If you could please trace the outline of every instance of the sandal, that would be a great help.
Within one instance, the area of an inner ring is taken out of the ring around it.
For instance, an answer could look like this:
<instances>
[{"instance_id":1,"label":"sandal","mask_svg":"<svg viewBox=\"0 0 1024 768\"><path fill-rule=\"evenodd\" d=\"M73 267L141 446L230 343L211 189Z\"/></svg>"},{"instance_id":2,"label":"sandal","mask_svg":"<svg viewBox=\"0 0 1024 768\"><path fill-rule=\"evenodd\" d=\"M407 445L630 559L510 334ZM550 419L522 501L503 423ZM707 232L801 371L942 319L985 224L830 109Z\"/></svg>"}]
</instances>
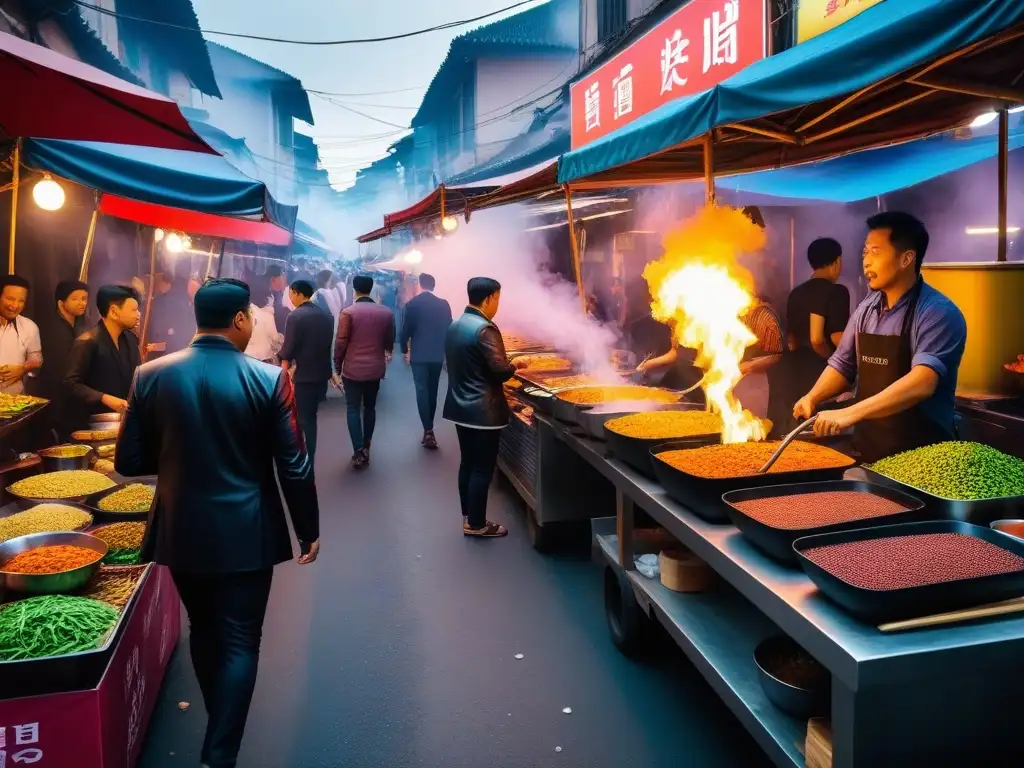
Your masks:
<instances>
[{"instance_id":1,"label":"sandal","mask_svg":"<svg viewBox=\"0 0 1024 768\"><path fill-rule=\"evenodd\" d=\"M470 528L468 522L464 524L463 532L465 536L472 536L490 538L502 537L508 535L508 530L502 525L487 521L484 527L477 529Z\"/></svg>"},{"instance_id":2,"label":"sandal","mask_svg":"<svg viewBox=\"0 0 1024 768\"><path fill-rule=\"evenodd\" d=\"M437 450L439 446L438 445L434 432L430 431L425 434L422 445L429 450Z\"/></svg>"}]
</instances>

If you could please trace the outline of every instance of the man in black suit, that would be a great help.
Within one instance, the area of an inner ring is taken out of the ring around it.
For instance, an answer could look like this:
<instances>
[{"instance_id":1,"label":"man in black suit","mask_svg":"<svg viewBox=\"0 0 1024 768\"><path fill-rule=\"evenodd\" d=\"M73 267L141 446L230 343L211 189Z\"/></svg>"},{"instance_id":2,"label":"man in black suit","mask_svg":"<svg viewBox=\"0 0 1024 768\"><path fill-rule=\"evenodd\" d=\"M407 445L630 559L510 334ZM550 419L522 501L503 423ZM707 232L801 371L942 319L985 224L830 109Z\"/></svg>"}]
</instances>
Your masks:
<instances>
[{"instance_id":1,"label":"man in black suit","mask_svg":"<svg viewBox=\"0 0 1024 768\"><path fill-rule=\"evenodd\" d=\"M295 309L287 317L284 342L280 353L281 367L292 375L300 425L303 431L311 464L315 459L318 409L320 402L326 398L327 387L333 373L332 349L334 337L334 319L311 300L315 290L308 281L299 280L292 283L289 297Z\"/></svg>"},{"instance_id":2,"label":"man in black suit","mask_svg":"<svg viewBox=\"0 0 1024 768\"><path fill-rule=\"evenodd\" d=\"M76 425L84 421L83 406L72 400L65 384L71 353L75 340L89 329L85 317L88 308L89 288L85 282L73 280L59 282L54 295L56 311L48 323L40 323L43 350L45 354L42 367L39 373L39 382L41 395L51 400L50 411L50 424L56 433L59 442L67 441Z\"/></svg>"},{"instance_id":3,"label":"man in black suit","mask_svg":"<svg viewBox=\"0 0 1024 768\"><path fill-rule=\"evenodd\" d=\"M257 675L260 640L275 565L289 560L293 555L279 483L301 548L300 565L314 562L319 550L319 510L311 466L298 425L291 378L282 370L243 355L252 331L249 286L233 279L210 280L196 293L194 304L198 333L189 348L138 368L118 441L114 468L124 477L158 475L156 495L148 520L142 559L169 566L190 620L192 660L209 718L200 761L209 768L234 768Z\"/></svg>"},{"instance_id":4,"label":"man in black suit","mask_svg":"<svg viewBox=\"0 0 1024 768\"><path fill-rule=\"evenodd\" d=\"M102 319L95 328L80 336L72 346L65 382L73 398L91 413L110 412L123 412L127 406L127 399L134 373L140 362L139 340L133 331L140 319L139 296L132 287L121 285L103 285L97 292L96 303ZM82 429L84 423L74 426Z\"/></svg>"},{"instance_id":5,"label":"man in black suit","mask_svg":"<svg viewBox=\"0 0 1024 768\"><path fill-rule=\"evenodd\" d=\"M434 295L435 277L424 273L419 276L420 293L407 304L405 309L400 340L401 347L407 364L411 365L415 386L418 410L424 432L422 443L426 448L434 450L438 447L434 431L434 418L436 412L439 380L444 361L446 332L452 323L452 312L448 302Z\"/></svg>"}]
</instances>

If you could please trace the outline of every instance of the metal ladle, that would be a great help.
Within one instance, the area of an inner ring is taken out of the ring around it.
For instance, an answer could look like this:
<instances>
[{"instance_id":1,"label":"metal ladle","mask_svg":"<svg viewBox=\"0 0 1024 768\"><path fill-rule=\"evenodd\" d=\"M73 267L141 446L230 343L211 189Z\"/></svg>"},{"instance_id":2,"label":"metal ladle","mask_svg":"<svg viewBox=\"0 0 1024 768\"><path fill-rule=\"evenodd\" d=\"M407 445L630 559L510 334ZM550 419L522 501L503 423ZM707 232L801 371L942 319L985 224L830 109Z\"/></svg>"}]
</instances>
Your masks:
<instances>
[{"instance_id":1,"label":"metal ladle","mask_svg":"<svg viewBox=\"0 0 1024 768\"><path fill-rule=\"evenodd\" d=\"M814 424L817 418L817 414L811 417L802 423L785 437L781 444L775 451L764 465L758 470L758 474L762 474L767 473L776 462L787 447L802 433Z\"/></svg>"}]
</instances>

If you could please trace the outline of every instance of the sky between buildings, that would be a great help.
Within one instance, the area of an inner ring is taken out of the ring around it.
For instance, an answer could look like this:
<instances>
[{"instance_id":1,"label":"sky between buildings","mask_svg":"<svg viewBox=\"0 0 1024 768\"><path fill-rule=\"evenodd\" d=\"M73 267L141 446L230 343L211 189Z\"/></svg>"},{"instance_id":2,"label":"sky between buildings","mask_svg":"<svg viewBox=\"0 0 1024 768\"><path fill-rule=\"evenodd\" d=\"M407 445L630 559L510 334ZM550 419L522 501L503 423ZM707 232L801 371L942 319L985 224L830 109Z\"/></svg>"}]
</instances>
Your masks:
<instances>
[{"instance_id":1,"label":"sky between buildings","mask_svg":"<svg viewBox=\"0 0 1024 768\"><path fill-rule=\"evenodd\" d=\"M363 96L329 96L331 100L398 126L408 126L425 90L446 55L452 37L502 17L494 17L481 22L398 41L342 46L302 46L209 35L209 39L230 47L300 78L307 89L344 94L376 94ZM514 0L294 0L272 3L254 3L249 0L193 0L202 29L311 40L377 37L420 29L449 21L478 16L512 4ZM356 170L385 155L387 147L404 133L399 128L363 117L311 93L310 100L316 124L312 129L298 123L299 130L312 133L320 146L322 159L336 188L348 187L354 180ZM377 95L380 91L413 90ZM544 4L542 0L517 12Z\"/></svg>"}]
</instances>

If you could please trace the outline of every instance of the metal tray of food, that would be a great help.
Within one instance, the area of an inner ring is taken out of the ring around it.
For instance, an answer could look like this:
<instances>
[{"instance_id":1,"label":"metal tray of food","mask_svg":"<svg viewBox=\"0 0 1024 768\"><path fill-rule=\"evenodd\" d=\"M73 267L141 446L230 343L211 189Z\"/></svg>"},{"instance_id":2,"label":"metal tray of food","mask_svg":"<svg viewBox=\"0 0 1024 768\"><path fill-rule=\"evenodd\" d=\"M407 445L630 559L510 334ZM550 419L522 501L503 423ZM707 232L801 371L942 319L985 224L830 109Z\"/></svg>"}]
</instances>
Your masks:
<instances>
[{"instance_id":1,"label":"metal tray of food","mask_svg":"<svg viewBox=\"0 0 1024 768\"><path fill-rule=\"evenodd\" d=\"M663 443L651 449L651 454L655 477L672 499L686 506L703 519L713 522L729 522L729 505L722 499L723 495L731 491L777 485L842 479L843 473L857 463L851 456L848 465L835 468L813 469L785 472L748 475L725 478L703 478L686 473L672 466L659 458L660 454L671 451L702 447L702 444L686 440Z\"/></svg>"},{"instance_id":2,"label":"metal tray of food","mask_svg":"<svg viewBox=\"0 0 1024 768\"><path fill-rule=\"evenodd\" d=\"M29 509L40 504L48 503L57 504L68 504L74 506L84 506L84 502L89 496L89 494L83 494L61 498L45 498L22 495L11 490L13 484L5 489L7 493L21 509ZM93 509L86 509L92 514ZM94 471L92 470L82 470L85 471Z\"/></svg>"},{"instance_id":3,"label":"metal tray of food","mask_svg":"<svg viewBox=\"0 0 1024 768\"><path fill-rule=\"evenodd\" d=\"M605 423L612 419L641 412L641 409L630 409L619 403L598 405L586 410L582 410L577 414L578 424L590 438L605 442ZM705 406L694 403L682 402L680 403L667 403L659 406L656 410L660 411L669 410L683 411L688 410L700 410Z\"/></svg>"},{"instance_id":4,"label":"metal tray of food","mask_svg":"<svg viewBox=\"0 0 1024 768\"><path fill-rule=\"evenodd\" d=\"M561 398L560 394L578 389L587 389L597 385L588 385L579 387L572 387L560 390L553 400L552 407L552 415L558 420L571 425L580 425L580 414L593 409L598 406L611 406L626 412L636 412L630 409L632 403L655 402L659 405L668 405L672 403L663 403L659 401L642 401L622 400L588 404L576 404ZM672 393L681 401L682 394L665 388L653 387L647 388ZM607 385L611 386L635 386L633 385Z\"/></svg>"},{"instance_id":5,"label":"metal tray of food","mask_svg":"<svg viewBox=\"0 0 1024 768\"><path fill-rule=\"evenodd\" d=\"M793 541L808 536L862 528L930 520L929 513L922 501L900 490L865 481L849 480L824 481L742 489L725 493L722 498L727 506L728 515L744 536L760 549L781 562L799 565L799 560L793 549ZM748 501L825 493L850 491L871 494L899 504L906 510L882 516L852 519L848 521L812 527L794 528L778 528L751 516L734 505Z\"/></svg>"},{"instance_id":6,"label":"metal tray of food","mask_svg":"<svg viewBox=\"0 0 1024 768\"><path fill-rule=\"evenodd\" d=\"M134 480L132 482L122 483L108 489L89 495L84 499L83 504L93 515L97 523L106 523L140 521L144 521L148 519L149 510L141 512L113 512L100 509L99 504L102 499L131 485L147 485L155 489L155 484Z\"/></svg>"},{"instance_id":7,"label":"metal tray of food","mask_svg":"<svg viewBox=\"0 0 1024 768\"><path fill-rule=\"evenodd\" d=\"M954 520L981 525L987 525L996 520L1024 517L1024 496L1000 497L977 500L959 500L943 498L876 472L867 467L860 468L869 481L908 492L920 498L935 518Z\"/></svg>"},{"instance_id":8,"label":"metal tray of food","mask_svg":"<svg viewBox=\"0 0 1024 768\"><path fill-rule=\"evenodd\" d=\"M853 615L873 623L887 622L946 612L1024 596L1024 570L909 587L889 589L870 589L853 585L810 560L805 553L809 550L820 547L901 536L955 533L979 539L1024 559L1024 542L991 529L958 521L942 520L858 529L805 537L794 542L793 547L804 570L820 591Z\"/></svg>"},{"instance_id":9,"label":"metal tray of food","mask_svg":"<svg viewBox=\"0 0 1024 768\"><path fill-rule=\"evenodd\" d=\"M614 456L649 478L655 478L651 450L666 443L666 438L637 438L619 434L604 427L605 440ZM710 433L702 435L693 435L682 438L692 448L721 442L721 433ZM704 406L697 404L678 404L673 410L703 410Z\"/></svg>"},{"instance_id":10,"label":"metal tray of food","mask_svg":"<svg viewBox=\"0 0 1024 768\"><path fill-rule=\"evenodd\" d=\"M120 640L128 619L137 608L139 597L152 573L152 565L133 566L143 570L134 591L102 645L92 650L28 660L0 661L0 700L52 694L71 691L90 690L98 685Z\"/></svg>"}]
</instances>

